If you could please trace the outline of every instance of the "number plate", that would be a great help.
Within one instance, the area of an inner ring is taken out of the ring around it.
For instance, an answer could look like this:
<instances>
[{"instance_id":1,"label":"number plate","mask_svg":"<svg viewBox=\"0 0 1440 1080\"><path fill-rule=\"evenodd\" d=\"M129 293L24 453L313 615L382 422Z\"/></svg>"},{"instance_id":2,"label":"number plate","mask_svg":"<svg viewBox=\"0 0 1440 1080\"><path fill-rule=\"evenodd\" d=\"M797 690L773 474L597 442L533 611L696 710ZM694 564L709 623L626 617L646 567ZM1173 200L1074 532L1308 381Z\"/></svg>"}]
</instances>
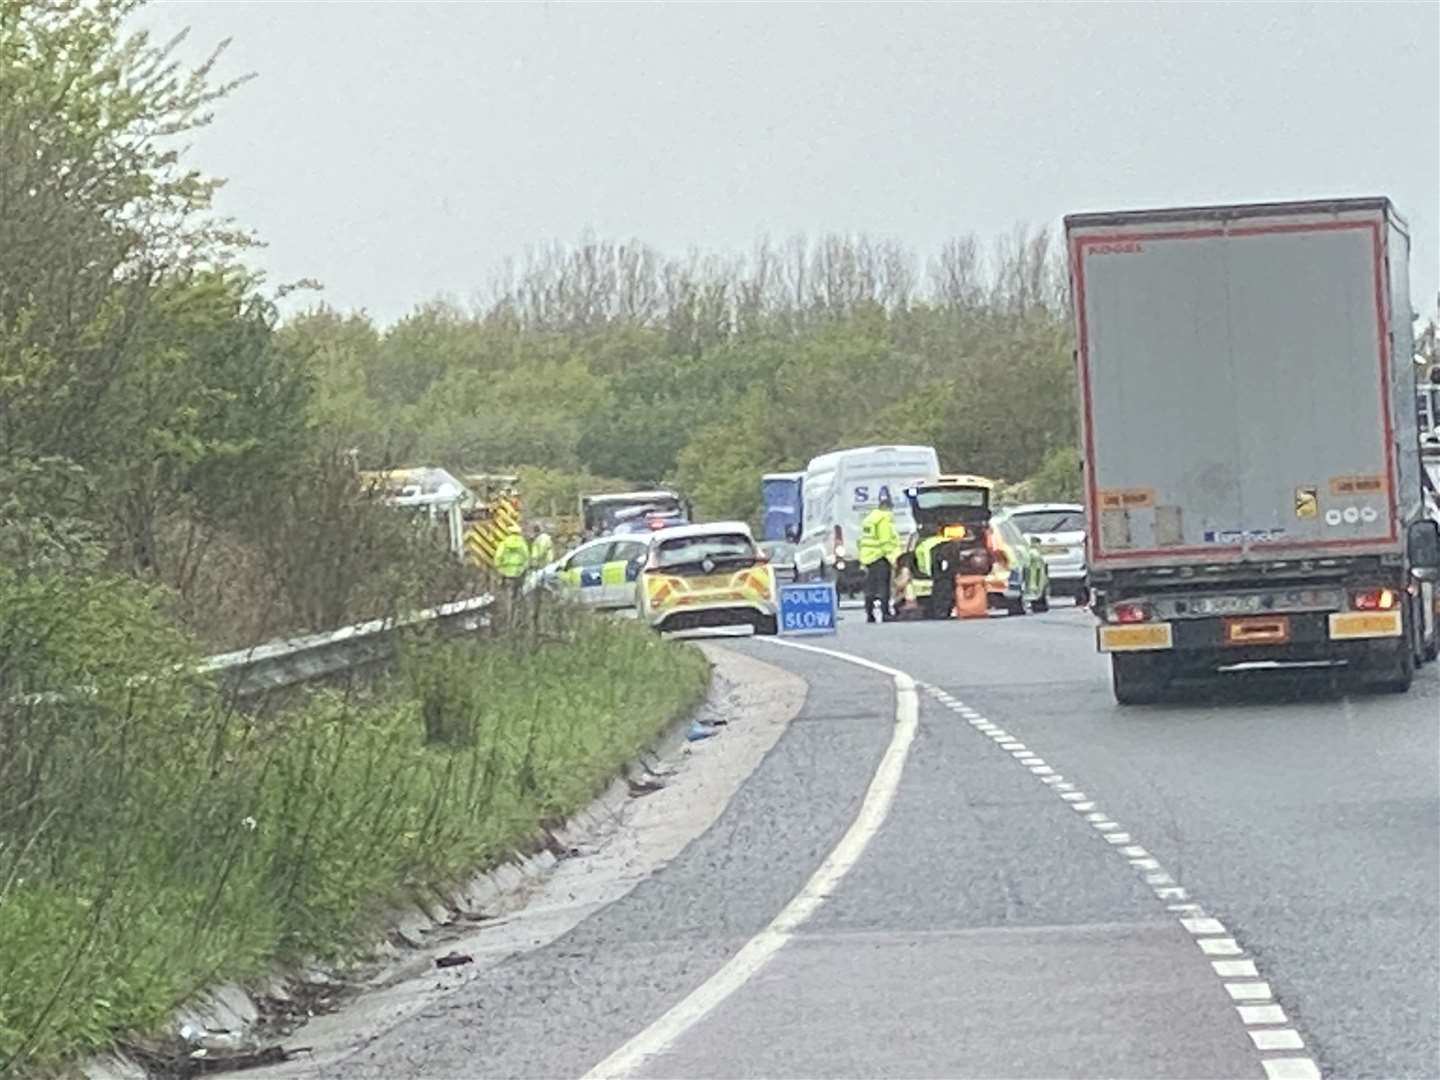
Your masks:
<instances>
[{"instance_id":1,"label":"number plate","mask_svg":"<svg viewBox=\"0 0 1440 1080\"><path fill-rule=\"evenodd\" d=\"M1229 596L1205 597L1194 601L1193 608L1199 613L1211 615L1249 614L1260 610L1261 598L1258 594L1247 596Z\"/></svg>"}]
</instances>

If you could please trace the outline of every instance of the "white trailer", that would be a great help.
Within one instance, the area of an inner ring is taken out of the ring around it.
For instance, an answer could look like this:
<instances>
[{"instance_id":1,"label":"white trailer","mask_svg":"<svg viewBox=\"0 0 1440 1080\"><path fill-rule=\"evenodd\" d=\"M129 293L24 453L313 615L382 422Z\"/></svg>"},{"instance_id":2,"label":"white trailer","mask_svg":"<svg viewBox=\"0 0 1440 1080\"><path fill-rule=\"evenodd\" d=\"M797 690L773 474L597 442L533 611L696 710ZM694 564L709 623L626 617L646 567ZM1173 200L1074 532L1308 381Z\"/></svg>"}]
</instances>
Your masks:
<instances>
[{"instance_id":1,"label":"white trailer","mask_svg":"<svg viewBox=\"0 0 1440 1080\"><path fill-rule=\"evenodd\" d=\"M1408 687L1414 662L1434 649L1433 606L1414 599L1440 559L1423 521L1405 225L1385 198L1073 215L1066 219L1075 318L1089 552L1102 650L1115 653L1116 693L1121 700L1150 700L1176 675L1298 663L1358 666L1391 688Z\"/></svg>"}]
</instances>

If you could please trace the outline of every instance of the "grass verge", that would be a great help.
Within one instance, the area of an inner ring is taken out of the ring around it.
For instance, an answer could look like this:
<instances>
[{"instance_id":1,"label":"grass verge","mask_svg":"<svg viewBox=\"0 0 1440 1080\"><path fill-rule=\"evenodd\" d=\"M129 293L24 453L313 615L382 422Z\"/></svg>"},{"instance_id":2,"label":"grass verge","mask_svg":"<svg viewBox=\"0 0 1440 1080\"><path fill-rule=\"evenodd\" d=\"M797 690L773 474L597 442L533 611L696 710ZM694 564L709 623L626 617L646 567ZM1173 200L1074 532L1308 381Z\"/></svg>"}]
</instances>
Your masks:
<instances>
[{"instance_id":1,"label":"grass verge","mask_svg":"<svg viewBox=\"0 0 1440 1080\"><path fill-rule=\"evenodd\" d=\"M268 714L195 709L194 685L152 683L113 699L60 707L39 705L0 729L0 759L21 763L0 795L0 1074L40 1074L133 1033L158 1030L178 1004L218 979L254 977L279 960L345 956L372 937L383 909L408 895L448 885L510 852L542 823L578 810L667 725L701 701L709 667L695 648L662 641L643 627L551 608L524 619L524 629L476 640L412 642L385 680L372 689L317 691Z\"/></svg>"}]
</instances>

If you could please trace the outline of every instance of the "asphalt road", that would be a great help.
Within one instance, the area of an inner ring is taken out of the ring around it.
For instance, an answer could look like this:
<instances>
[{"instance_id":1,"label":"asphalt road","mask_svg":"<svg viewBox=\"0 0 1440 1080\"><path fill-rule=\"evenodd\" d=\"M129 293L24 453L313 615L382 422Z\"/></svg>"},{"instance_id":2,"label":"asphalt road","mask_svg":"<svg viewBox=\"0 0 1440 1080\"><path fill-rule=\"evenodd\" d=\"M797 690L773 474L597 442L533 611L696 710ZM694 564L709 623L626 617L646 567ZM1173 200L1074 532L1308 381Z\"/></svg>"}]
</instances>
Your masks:
<instances>
[{"instance_id":1,"label":"asphalt road","mask_svg":"<svg viewBox=\"0 0 1440 1080\"><path fill-rule=\"evenodd\" d=\"M662 871L555 942L509 961L373 1043L341 1068L340 1076L582 1076L638 1037L654 1054L627 1064L639 1076L1231 1077L1309 1076L1390 1077L1440 1077L1440 679L1431 665L1408 696L1345 698L1320 687L1266 684L1146 709L1115 707L1085 613L1062 608L1044 616L870 627L847 611L838 636L815 643L897 668L921 683L917 722L894 789L878 794L871 779L898 763L897 685L887 673L769 643L738 640L727 646L800 674L810 685L804 708L714 825ZM817 868L828 883L783 924ZM855 847L856 814L875 827Z\"/></svg>"}]
</instances>

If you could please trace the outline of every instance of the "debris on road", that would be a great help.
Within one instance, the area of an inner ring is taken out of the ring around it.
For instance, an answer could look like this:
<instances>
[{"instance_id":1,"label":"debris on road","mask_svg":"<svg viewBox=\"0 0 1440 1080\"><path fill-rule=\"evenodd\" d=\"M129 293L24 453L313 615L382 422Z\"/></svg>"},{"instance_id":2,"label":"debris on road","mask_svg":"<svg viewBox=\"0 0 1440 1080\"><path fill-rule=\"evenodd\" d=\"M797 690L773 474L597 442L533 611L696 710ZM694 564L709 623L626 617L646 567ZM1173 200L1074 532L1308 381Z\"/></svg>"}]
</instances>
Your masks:
<instances>
[{"instance_id":1,"label":"debris on road","mask_svg":"<svg viewBox=\"0 0 1440 1080\"><path fill-rule=\"evenodd\" d=\"M474 963L474 958L470 954L453 951L445 955L436 958L434 962L437 968L449 968Z\"/></svg>"}]
</instances>

